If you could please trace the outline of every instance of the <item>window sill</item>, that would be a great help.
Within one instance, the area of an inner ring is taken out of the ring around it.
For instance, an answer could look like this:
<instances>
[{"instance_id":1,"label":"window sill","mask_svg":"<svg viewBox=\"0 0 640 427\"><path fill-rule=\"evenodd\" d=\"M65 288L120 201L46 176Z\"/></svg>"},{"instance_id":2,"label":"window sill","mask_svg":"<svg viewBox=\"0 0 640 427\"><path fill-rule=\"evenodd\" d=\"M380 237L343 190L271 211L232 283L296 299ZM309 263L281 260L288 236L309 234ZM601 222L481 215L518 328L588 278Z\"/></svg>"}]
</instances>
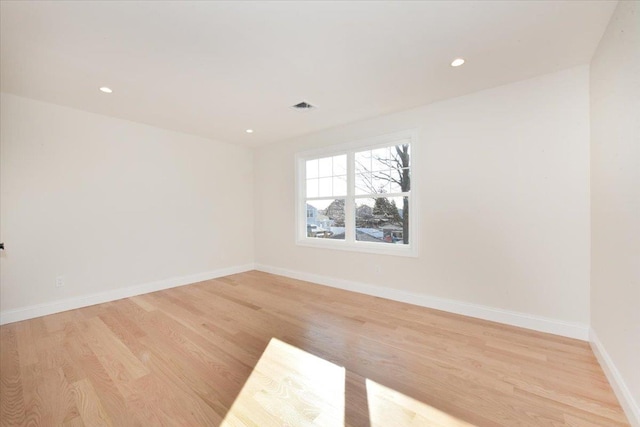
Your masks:
<instances>
[{"instance_id":1,"label":"window sill","mask_svg":"<svg viewBox=\"0 0 640 427\"><path fill-rule=\"evenodd\" d=\"M344 241L340 241L318 238L303 238L297 240L296 244L300 246L324 249L336 250L384 255L408 257L418 257L416 248L412 245L399 245L371 242L362 242L348 243Z\"/></svg>"}]
</instances>

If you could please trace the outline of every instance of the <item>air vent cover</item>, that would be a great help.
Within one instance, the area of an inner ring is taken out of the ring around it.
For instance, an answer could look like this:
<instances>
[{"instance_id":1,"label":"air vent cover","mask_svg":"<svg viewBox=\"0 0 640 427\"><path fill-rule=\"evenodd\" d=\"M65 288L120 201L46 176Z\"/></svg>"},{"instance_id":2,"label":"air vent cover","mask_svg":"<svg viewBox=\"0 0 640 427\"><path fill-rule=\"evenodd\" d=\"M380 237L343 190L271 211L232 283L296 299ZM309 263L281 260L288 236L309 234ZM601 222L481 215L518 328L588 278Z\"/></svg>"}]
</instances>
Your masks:
<instances>
[{"instance_id":1,"label":"air vent cover","mask_svg":"<svg viewBox=\"0 0 640 427\"><path fill-rule=\"evenodd\" d=\"M316 108L316 107L312 105L305 101L301 102L289 107L297 111L309 111Z\"/></svg>"}]
</instances>

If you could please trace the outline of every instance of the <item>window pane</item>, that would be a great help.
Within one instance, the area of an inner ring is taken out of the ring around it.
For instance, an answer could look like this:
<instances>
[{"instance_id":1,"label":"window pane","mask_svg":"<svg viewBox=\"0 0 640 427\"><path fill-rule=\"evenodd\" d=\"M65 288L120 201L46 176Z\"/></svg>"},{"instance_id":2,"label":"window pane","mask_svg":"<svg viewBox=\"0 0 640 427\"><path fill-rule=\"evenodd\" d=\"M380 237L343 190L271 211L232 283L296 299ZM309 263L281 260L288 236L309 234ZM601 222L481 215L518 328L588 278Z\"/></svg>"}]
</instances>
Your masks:
<instances>
[{"instance_id":1,"label":"window pane","mask_svg":"<svg viewBox=\"0 0 640 427\"><path fill-rule=\"evenodd\" d=\"M319 167L319 177L329 177L333 175L332 158L330 157L326 157L328 158L324 158L318 159Z\"/></svg>"},{"instance_id":2,"label":"window pane","mask_svg":"<svg viewBox=\"0 0 640 427\"><path fill-rule=\"evenodd\" d=\"M345 199L324 199L322 200L307 201L306 206L306 219L307 237L320 238L327 238L341 240L345 239Z\"/></svg>"},{"instance_id":3,"label":"window pane","mask_svg":"<svg viewBox=\"0 0 640 427\"><path fill-rule=\"evenodd\" d=\"M356 240L381 243L402 244L408 244L408 232L409 218L404 216L406 211L408 215L408 210L409 202L408 197L380 197L378 198L366 198L356 199Z\"/></svg>"},{"instance_id":4,"label":"window pane","mask_svg":"<svg viewBox=\"0 0 640 427\"><path fill-rule=\"evenodd\" d=\"M369 150L355 153L355 169L356 173L366 173L371 171L371 151Z\"/></svg>"},{"instance_id":5,"label":"window pane","mask_svg":"<svg viewBox=\"0 0 640 427\"><path fill-rule=\"evenodd\" d=\"M309 197L318 197L318 179L308 179L306 184L306 196Z\"/></svg>"},{"instance_id":6,"label":"window pane","mask_svg":"<svg viewBox=\"0 0 640 427\"><path fill-rule=\"evenodd\" d=\"M318 176L318 161L319 160L315 159L314 160L310 160L306 161L306 177L307 179L312 178L317 178Z\"/></svg>"},{"instance_id":7,"label":"window pane","mask_svg":"<svg viewBox=\"0 0 640 427\"><path fill-rule=\"evenodd\" d=\"M346 176L338 176L333 178L333 196L346 196L347 194L347 180Z\"/></svg>"},{"instance_id":8,"label":"window pane","mask_svg":"<svg viewBox=\"0 0 640 427\"><path fill-rule=\"evenodd\" d=\"M392 193L398 193L402 192L401 186L396 182L393 181L389 183L390 187L389 192Z\"/></svg>"},{"instance_id":9,"label":"window pane","mask_svg":"<svg viewBox=\"0 0 640 427\"><path fill-rule=\"evenodd\" d=\"M392 175L393 171L380 171L369 174L356 174L355 181L356 188L355 195L361 195L372 194L376 193L381 194L392 192L391 185L397 179ZM397 189L393 192L402 192L396 188L400 188L398 184L393 188Z\"/></svg>"},{"instance_id":10,"label":"window pane","mask_svg":"<svg viewBox=\"0 0 640 427\"><path fill-rule=\"evenodd\" d=\"M321 197L328 197L332 196L332 179L333 178L330 177L326 178L321 178L318 180L319 184L319 192L318 196Z\"/></svg>"},{"instance_id":11,"label":"window pane","mask_svg":"<svg viewBox=\"0 0 640 427\"><path fill-rule=\"evenodd\" d=\"M394 159L393 163L395 167L391 168L392 176L399 180L399 184L401 187L401 191L406 192L410 190L410 147L408 144L396 145L398 146L391 147L391 153Z\"/></svg>"},{"instance_id":12,"label":"window pane","mask_svg":"<svg viewBox=\"0 0 640 427\"><path fill-rule=\"evenodd\" d=\"M388 147L377 149L372 151L372 170L375 171L388 170L394 163L393 158Z\"/></svg>"},{"instance_id":13,"label":"window pane","mask_svg":"<svg viewBox=\"0 0 640 427\"><path fill-rule=\"evenodd\" d=\"M372 179L372 189L377 193L388 193L390 190L390 182L389 175L390 171L385 171L384 173L380 172L374 173Z\"/></svg>"},{"instance_id":14,"label":"window pane","mask_svg":"<svg viewBox=\"0 0 640 427\"><path fill-rule=\"evenodd\" d=\"M355 194L358 195L369 194L373 192L372 189L371 177L370 174L356 174L355 179Z\"/></svg>"},{"instance_id":15,"label":"window pane","mask_svg":"<svg viewBox=\"0 0 640 427\"><path fill-rule=\"evenodd\" d=\"M409 167L405 168L403 168L401 172L402 173L400 181L403 185L403 187L402 191L406 192L410 191L410 183L411 181L410 176L411 176Z\"/></svg>"},{"instance_id":16,"label":"window pane","mask_svg":"<svg viewBox=\"0 0 640 427\"><path fill-rule=\"evenodd\" d=\"M347 158L346 153L345 155L335 156L333 158L333 174L336 175L346 175L347 173Z\"/></svg>"}]
</instances>

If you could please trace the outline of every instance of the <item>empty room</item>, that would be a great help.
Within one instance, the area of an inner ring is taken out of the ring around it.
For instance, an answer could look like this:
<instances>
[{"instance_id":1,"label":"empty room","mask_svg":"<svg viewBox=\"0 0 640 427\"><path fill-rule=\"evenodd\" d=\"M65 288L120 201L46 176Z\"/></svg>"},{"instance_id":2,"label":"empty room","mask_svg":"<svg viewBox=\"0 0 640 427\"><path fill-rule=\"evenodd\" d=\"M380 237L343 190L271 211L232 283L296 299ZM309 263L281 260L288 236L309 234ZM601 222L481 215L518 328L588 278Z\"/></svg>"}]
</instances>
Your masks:
<instances>
[{"instance_id":1,"label":"empty room","mask_svg":"<svg viewBox=\"0 0 640 427\"><path fill-rule=\"evenodd\" d=\"M640 426L640 1L0 1L0 426L448 427L523 426Z\"/></svg>"}]
</instances>

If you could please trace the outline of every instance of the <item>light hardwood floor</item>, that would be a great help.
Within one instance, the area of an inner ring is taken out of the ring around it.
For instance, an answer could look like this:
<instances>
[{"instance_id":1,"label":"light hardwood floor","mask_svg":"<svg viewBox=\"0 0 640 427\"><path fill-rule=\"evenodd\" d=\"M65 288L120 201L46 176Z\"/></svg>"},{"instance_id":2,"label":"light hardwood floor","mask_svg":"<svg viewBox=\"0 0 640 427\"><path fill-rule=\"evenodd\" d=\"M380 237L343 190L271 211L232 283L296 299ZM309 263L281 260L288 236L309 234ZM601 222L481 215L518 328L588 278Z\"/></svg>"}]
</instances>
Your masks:
<instances>
[{"instance_id":1,"label":"light hardwood floor","mask_svg":"<svg viewBox=\"0 0 640 427\"><path fill-rule=\"evenodd\" d=\"M1 327L0 416L1 426L162 426L412 426L609 426L628 425L609 385L587 343L335 289L255 271L11 324Z\"/></svg>"}]
</instances>

